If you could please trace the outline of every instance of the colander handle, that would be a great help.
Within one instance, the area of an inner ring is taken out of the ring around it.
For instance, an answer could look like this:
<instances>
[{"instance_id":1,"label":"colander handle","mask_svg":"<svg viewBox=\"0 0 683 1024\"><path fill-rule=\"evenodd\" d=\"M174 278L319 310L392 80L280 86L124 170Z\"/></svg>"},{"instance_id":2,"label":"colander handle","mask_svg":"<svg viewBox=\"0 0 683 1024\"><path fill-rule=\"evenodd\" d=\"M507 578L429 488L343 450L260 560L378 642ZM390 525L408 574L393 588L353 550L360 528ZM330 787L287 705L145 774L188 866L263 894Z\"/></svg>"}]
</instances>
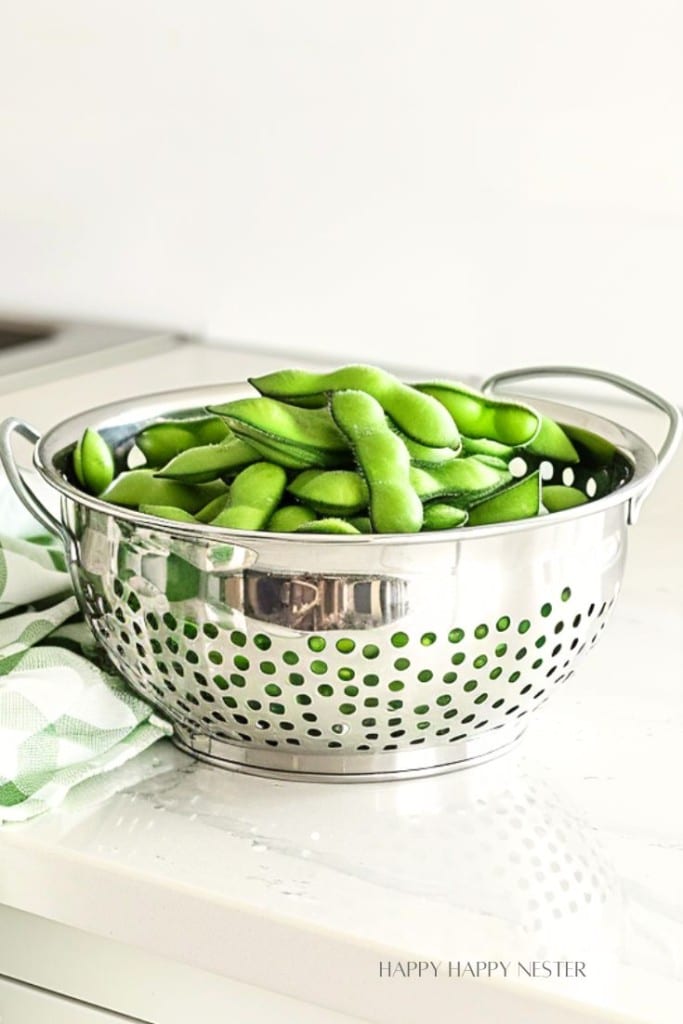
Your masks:
<instances>
[{"instance_id":1,"label":"colander handle","mask_svg":"<svg viewBox=\"0 0 683 1024\"><path fill-rule=\"evenodd\" d=\"M45 506L30 488L23 478L14 457L12 446L12 440L15 433L35 445L40 438L40 434L28 424L16 418L7 418L0 426L0 460L15 493L33 517L50 532L62 538L67 545L69 540L65 527Z\"/></svg>"},{"instance_id":2,"label":"colander handle","mask_svg":"<svg viewBox=\"0 0 683 1024\"><path fill-rule=\"evenodd\" d=\"M647 479L642 490L631 498L629 503L628 520L632 525L636 520L642 503L673 456L681 439L682 429L681 413L677 407L660 395L624 377L594 369L568 366L542 366L516 369L492 375L481 385L484 393L493 393L500 385L538 377L565 378L576 378L597 381L633 395L666 415L668 422L668 428L665 438L656 454L657 464Z\"/></svg>"}]
</instances>

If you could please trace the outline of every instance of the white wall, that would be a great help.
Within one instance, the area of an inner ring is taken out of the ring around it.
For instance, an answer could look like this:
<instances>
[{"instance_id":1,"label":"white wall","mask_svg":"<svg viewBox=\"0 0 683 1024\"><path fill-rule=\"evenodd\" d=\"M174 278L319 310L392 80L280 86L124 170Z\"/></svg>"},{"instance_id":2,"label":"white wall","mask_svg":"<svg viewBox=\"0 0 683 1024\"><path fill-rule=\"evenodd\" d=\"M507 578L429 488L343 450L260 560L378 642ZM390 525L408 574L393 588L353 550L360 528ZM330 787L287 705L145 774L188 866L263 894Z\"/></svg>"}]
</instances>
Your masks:
<instances>
[{"instance_id":1,"label":"white wall","mask_svg":"<svg viewBox=\"0 0 683 1024\"><path fill-rule=\"evenodd\" d=\"M0 0L0 308L72 312L176 323L235 338L394 362L440 363L445 347L449 370L475 371L536 361L573 361L613 368L683 396L680 344L683 333L683 3L655 0L120 0Z\"/></svg>"}]
</instances>

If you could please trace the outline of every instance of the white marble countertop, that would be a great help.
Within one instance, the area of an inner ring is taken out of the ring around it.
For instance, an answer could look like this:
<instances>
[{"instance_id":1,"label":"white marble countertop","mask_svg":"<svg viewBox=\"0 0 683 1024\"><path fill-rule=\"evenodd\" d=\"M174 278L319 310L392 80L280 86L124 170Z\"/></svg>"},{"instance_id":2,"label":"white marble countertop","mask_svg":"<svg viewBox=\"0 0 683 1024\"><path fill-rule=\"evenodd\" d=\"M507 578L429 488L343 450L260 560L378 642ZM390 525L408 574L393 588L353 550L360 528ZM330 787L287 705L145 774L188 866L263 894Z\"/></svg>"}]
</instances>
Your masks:
<instances>
[{"instance_id":1,"label":"white marble countertop","mask_svg":"<svg viewBox=\"0 0 683 1024\"><path fill-rule=\"evenodd\" d=\"M241 776L197 764L164 741L118 772L80 787L59 812L0 831L0 902L182 962L370 1020L412 1024L416 1019L529 1021L600 1020L678 1022L683 1001L683 806L677 788L683 773L683 546L679 524L683 493L683 458L679 454L633 528L625 584L605 637L563 689L536 715L518 752L476 769L430 779L361 785L290 783ZM66 414L66 401L47 387L3 398L0 413L15 412L44 425ZM181 350L160 369L157 385L205 380L216 359ZM517 964L533 960L585 962L585 976L562 980L520 977ZM88 405L131 391L120 371L109 370L87 386ZM508 977L448 978L448 964L509 961ZM380 977L379 964L425 960L441 964L418 978ZM226 378L277 361L220 352ZM620 411L626 422L647 435L656 421L630 407Z\"/></svg>"}]
</instances>

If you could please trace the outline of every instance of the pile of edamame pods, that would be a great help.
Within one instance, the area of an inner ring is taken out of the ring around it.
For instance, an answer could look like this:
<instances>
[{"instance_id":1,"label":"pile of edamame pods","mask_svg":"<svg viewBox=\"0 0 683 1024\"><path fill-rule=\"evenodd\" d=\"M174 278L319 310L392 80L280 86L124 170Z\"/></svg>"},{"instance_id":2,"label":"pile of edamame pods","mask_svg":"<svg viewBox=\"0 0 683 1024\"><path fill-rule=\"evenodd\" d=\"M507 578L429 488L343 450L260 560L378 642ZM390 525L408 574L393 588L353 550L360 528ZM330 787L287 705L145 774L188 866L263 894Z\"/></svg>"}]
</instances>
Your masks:
<instances>
[{"instance_id":1,"label":"pile of edamame pods","mask_svg":"<svg viewBox=\"0 0 683 1024\"><path fill-rule=\"evenodd\" d=\"M410 533L505 522L568 509L588 501L587 495L576 487L544 484L542 463L570 467L579 463L581 446L569 431L526 404L490 398L457 382L436 380L408 385L380 368L353 364L324 374L289 368L249 380L260 394L208 408L205 418L169 419L146 426L135 438L145 466L117 472L114 454L100 433L88 428L73 452L73 470L80 487L108 502L163 519L234 529L316 534ZM510 469L514 457L524 457L524 476L514 476ZM594 439L592 456L599 452L601 439Z\"/></svg>"}]
</instances>

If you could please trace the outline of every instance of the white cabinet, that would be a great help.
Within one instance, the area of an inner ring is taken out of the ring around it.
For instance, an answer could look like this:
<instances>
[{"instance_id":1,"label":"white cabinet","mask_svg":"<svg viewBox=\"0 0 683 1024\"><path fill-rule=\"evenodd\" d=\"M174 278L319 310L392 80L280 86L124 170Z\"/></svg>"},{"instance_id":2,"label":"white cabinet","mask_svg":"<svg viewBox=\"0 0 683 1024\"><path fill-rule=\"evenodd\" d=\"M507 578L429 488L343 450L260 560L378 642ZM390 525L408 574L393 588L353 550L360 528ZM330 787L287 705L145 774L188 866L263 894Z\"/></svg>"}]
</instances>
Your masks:
<instances>
[{"instance_id":1,"label":"white cabinet","mask_svg":"<svg viewBox=\"0 0 683 1024\"><path fill-rule=\"evenodd\" d=\"M2 977L0 977L0 1024L61 1024L120 1024L130 1024L136 1018L126 1017L57 995L53 993Z\"/></svg>"}]
</instances>

